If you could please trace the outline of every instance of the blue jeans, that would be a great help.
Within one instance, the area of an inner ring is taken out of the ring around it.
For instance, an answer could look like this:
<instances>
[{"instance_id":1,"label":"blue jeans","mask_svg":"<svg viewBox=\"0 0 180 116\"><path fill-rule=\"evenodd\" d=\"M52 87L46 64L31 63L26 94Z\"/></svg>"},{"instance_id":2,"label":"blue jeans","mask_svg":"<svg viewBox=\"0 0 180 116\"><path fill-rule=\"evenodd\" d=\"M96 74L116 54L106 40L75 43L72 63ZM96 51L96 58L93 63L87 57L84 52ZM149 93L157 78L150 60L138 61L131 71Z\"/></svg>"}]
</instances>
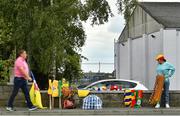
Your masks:
<instances>
[{"instance_id":1,"label":"blue jeans","mask_svg":"<svg viewBox=\"0 0 180 116\"><path fill-rule=\"evenodd\" d=\"M16 96L20 88L21 88L23 93L24 93L26 101L27 101L27 105L29 109L30 108L33 106L31 100L30 99L29 92L27 84L27 81L23 78L15 77L14 79L14 83L13 90L8 102L8 107L13 107L13 103Z\"/></svg>"},{"instance_id":2,"label":"blue jeans","mask_svg":"<svg viewBox=\"0 0 180 116\"><path fill-rule=\"evenodd\" d=\"M162 100L160 101L163 101L168 104L169 104L169 90L170 82L169 81L165 81L164 84L164 88L163 86L164 90L162 94Z\"/></svg>"}]
</instances>

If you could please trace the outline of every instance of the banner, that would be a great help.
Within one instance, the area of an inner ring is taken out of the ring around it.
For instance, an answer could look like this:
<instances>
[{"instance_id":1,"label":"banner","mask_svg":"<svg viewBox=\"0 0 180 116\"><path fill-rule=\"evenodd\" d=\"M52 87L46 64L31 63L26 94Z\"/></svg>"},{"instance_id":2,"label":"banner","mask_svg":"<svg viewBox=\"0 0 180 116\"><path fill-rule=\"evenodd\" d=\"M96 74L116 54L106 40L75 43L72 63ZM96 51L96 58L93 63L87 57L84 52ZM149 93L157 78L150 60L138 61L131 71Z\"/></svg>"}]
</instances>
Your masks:
<instances>
[{"instance_id":1,"label":"banner","mask_svg":"<svg viewBox=\"0 0 180 116\"><path fill-rule=\"evenodd\" d=\"M47 107L43 107L42 104L41 96L39 88L37 84L33 75L32 73L32 75L33 83L29 93L30 94L30 98L33 105L37 107L43 109Z\"/></svg>"}]
</instances>

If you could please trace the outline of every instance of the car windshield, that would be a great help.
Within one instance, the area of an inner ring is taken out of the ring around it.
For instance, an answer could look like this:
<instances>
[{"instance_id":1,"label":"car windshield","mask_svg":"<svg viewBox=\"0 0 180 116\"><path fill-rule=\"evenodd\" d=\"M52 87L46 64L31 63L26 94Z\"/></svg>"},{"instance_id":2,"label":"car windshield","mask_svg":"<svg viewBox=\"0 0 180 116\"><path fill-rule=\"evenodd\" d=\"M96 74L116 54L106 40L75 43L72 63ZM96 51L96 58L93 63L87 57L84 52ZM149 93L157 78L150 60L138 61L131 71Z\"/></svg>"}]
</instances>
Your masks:
<instances>
[{"instance_id":1,"label":"car windshield","mask_svg":"<svg viewBox=\"0 0 180 116\"><path fill-rule=\"evenodd\" d=\"M126 81L102 81L104 82L100 82L95 84L88 87L87 89L92 90L96 90L100 89L99 90L101 89L104 90L102 89L107 90L112 90L113 88L114 86L114 88L119 90L130 89L134 88L138 85L137 84L132 82Z\"/></svg>"},{"instance_id":2,"label":"car windshield","mask_svg":"<svg viewBox=\"0 0 180 116\"><path fill-rule=\"evenodd\" d=\"M84 85L80 85L76 88L81 89L82 89L88 85L89 84L82 84Z\"/></svg>"}]
</instances>

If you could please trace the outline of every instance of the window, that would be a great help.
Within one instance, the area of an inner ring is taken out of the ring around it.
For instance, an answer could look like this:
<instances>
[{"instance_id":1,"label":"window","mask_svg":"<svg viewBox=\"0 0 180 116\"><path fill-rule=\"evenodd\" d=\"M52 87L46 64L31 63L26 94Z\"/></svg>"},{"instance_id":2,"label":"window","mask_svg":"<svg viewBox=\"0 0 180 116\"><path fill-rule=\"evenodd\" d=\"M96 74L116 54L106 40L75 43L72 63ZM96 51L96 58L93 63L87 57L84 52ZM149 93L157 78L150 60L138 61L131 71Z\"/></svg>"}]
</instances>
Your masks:
<instances>
[{"instance_id":1,"label":"window","mask_svg":"<svg viewBox=\"0 0 180 116\"><path fill-rule=\"evenodd\" d=\"M107 86L111 85L110 82L111 81L105 81L103 82L97 83L87 88L90 90L99 90L97 89L103 86L109 87Z\"/></svg>"},{"instance_id":2,"label":"window","mask_svg":"<svg viewBox=\"0 0 180 116\"><path fill-rule=\"evenodd\" d=\"M95 84L87 88L89 90L96 90L96 91L100 89L101 87L105 86L106 88L106 90L111 90L109 89L113 86L118 86L118 88L119 90L124 89L129 89L133 88L137 86L137 84L132 82L126 81L120 81L114 80L116 81L105 81L98 83Z\"/></svg>"},{"instance_id":3,"label":"window","mask_svg":"<svg viewBox=\"0 0 180 116\"><path fill-rule=\"evenodd\" d=\"M120 88L124 89L128 88L132 88L136 87L137 84L132 82L126 81L115 81L114 80L113 85L116 85Z\"/></svg>"}]
</instances>

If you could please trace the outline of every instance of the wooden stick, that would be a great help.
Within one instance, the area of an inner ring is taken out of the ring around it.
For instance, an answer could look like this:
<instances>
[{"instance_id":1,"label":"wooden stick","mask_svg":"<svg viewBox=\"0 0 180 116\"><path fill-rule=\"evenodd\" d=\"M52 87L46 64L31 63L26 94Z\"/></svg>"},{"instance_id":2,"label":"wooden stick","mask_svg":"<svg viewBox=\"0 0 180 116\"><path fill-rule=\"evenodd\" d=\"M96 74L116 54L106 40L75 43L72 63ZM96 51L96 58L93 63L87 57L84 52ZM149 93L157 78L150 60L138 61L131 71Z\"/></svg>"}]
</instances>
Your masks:
<instances>
[{"instance_id":1,"label":"wooden stick","mask_svg":"<svg viewBox=\"0 0 180 116\"><path fill-rule=\"evenodd\" d=\"M49 95L49 105L50 111L52 108L52 102L51 95Z\"/></svg>"},{"instance_id":2,"label":"wooden stick","mask_svg":"<svg viewBox=\"0 0 180 116\"><path fill-rule=\"evenodd\" d=\"M59 108L62 109L61 100L61 95L59 98Z\"/></svg>"},{"instance_id":3,"label":"wooden stick","mask_svg":"<svg viewBox=\"0 0 180 116\"><path fill-rule=\"evenodd\" d=\"M52 97L52 110L54 107L54 97Z\"/></svg>"}]
</instances>

